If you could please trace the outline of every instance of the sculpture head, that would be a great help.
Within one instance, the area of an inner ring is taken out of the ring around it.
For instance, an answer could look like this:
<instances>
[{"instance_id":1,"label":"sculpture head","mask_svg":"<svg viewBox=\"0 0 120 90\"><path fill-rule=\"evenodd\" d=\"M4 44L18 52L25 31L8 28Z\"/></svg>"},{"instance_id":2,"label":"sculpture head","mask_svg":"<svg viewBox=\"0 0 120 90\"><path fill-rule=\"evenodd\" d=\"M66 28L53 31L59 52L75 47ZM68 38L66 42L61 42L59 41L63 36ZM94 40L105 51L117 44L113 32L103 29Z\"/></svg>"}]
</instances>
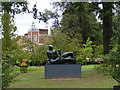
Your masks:
<instances>
[{"instance_id":1,"label":"sculpture head","mask_svg":"<svg viewBox=\"0 0 120 90\"><path fill-rule=\"evenodd\" d=\"M51 45L49 45L49 50L53 50L53 46Z\"/></svg>"}]
</instances>

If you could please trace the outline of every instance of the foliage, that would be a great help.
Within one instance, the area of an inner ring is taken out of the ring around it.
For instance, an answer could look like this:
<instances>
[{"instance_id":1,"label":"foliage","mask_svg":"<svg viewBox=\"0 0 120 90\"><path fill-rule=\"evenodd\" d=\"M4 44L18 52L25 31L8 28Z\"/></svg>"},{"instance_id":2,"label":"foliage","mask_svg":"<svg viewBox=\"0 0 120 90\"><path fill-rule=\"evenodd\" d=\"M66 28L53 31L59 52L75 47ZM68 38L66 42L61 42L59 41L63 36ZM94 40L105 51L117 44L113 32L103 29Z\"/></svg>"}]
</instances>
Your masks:
<instances>
[{"instance_id":1,"label":"foliage","mask_svg":"<svg viewBox=\"0 0 120 90\"><path fill-rule=\"evenodd\" d=\"M85 58L89 58L92 59L93 54L92 41L91 42L89 36L87 40L85 45L84 43L82 47L77 53L77 63L84 64L82 63L86 62L87 59Z\"/></svg>"},{"instance_id":2,"label":"foliage","mask_svg":"<svg viewBox=\"0 0 120 90\"><path fill-rule=\"evenodd\" d=\"M65 33L71 38L73 37L78 39L82 37L82 42L85 43L87 39L87 37L91 37L89 38L94 42L92 43L99 44L102 42L101 35L102 33L100 25L95 18L95 14L92 12L90 12L89 7L89 3L83 2L85 3L79 2L81 3L76 2L74 3L69 3L66 8L64 12L63 13L63 17L61 21L62 31ZM96 41L96 38L95 37L99 37Z\"/></svg>"},{"instance_id":3,"label":"foliage","mask_svg":"<svg viewBox=\"0 0 120 90\"><path fill-rule=\"evenodd\" d=\"M2 80L2 88L6 88L6 87L10 86L10 84L15 78L18 74L19 73L14 73L13 71L13 67L15 67L11 65L12 61L10 60L13 59L9 56L8 55L10 55L10 52L7 52L3 54L5 55L1 57L3 58L2 65L2 75L3 73ZM7 58L5 54L7 54L7 56L8 56Z\"/></svg>"},{"instance_id":4,"label":"foliage","mask_svg":"<svg viewBox=\"0 0 120 90\"><path fill-rule=\"evenodd\" d=\"M3 37L2 40L2 53L3 51L2 56L2 61L3 59L2 64L2 74L4 74L2 78L3 78L2 84L2 88L5 88L10 85L10 84L13 79L15 74L12 75L12 65L11 67L12 61L12 56L11 58L12 52L11 53L12 49L12 39L11 41L14 31L15 33L16 27L14 25L13 19L12 19L10 14L6 11L4 11L4 13L2 17L2 23L3 27L2 32Z\"/></svg>"},{"instance_id":5,"label":"foliage","mask_svg":"<svg viewBox=\"0 0 120 90\"><path fill-rule=\"evenodd\" d=\"M112 23L113 17L116 13L117 10L115 10L118 6L119 8L120 3L118 2L94 2L90 4L90 9L93 10L96 14L97 15L98 13L98 17L102 20L103 26L102 24L103 28L103 50L104 54L108 54L110 49L111 49L110 42L111 44L111 40L113 33L113 28ZM100 3L103 7L103 8L100 7Z\"/></svg>"},{"instance_id":6,"label":"foliage","mask_svg":"<svg viewBox=\"0 0 120 90\"><path fill-rule=\"evenodd\" d=\"M50 41L47 43L53 45L54 49L61 49L61 51L62 53L70 51L72 51L76 52L78 50L79 46L78 47L79 43L78 45L79 41L75 38L69 38L67 35L56 29L57 30L53 30L52 33L51 37L48 39L51 39L47 41Z\"/></svg>"},{"instance_id":7,"label":"foliage","mask_svg":"<svg viewBox=\"0 0 120 90\"><path fill-rule=\"evenodd\" d=\"M4 38L2 40L2 45L3 43L2 48L3 52L6 51L6 50L11 48L11 40L9 39L12 39L13 34L16 30L16 26L15 28L14 23L13 19L12 19L10 14L6 11L5 11L2 17L2 23L3 27L2 34Z\"/></svg>"},{"instance_id":8,"label":"foliage","mask_svg":"<svg viewBox=\"0 0 120 90\"><path fill-rule=\"evenodd\" d=\"M104 61L105 63L101 65L100 65L99 69L101 72L110 76L118 82L118 85L120 85L120 27L119 29L120 23L120 17L118 13L117 15L113 17L113 23L112 21L113 25L113 37L111 39L111 45L112 49L111 49L109 54L104 56L102 57L104 57Z\"/></svg>"},{"instance_id":9,"label":"foliage","mask_svg":"<svg viewBox=\"0 0 120 90\"><path fill-rule=\"evenodd\" d=\"M46 45L39 46L35 45L37 46L34 46L34 49L32 53L31 54L31 63L32 63L38 66L39 64L39 66L43 64L41 63L44 63L47 57L46 58L46 53L47 49Z\"/></svg>"},{"instance_id":10,"label":"foliage","mask_svg":"<svg viewBox=\"0 0 120 90\"><path fill-rule=\"evenodd\" d=\"M109 54L104 56L105 60L105 62L102 66L101 64L100 70L106 74L112 76L112 78L116 80L118 83L119 86L120 84L120 36L116 35L115 37L114 35L113 42L112 44L111 44L113 48L111 49ZM120 32L117 33L120 34Z\"/></svg>"},{"instance_id":11,"label":"foliage","mask_svg":"<svg viewBox=\"0 0 120 90\"><path fill-rule=\"evenodd\" d=\"M87 39L87 37L91 37L89 38L94 42L92 43L99 44L102 42L101 36L102 32L101 28L100 23L99 24L95 18L95 14L92 12L90 12L89 7L89 3L82 2L78 3L80 2L66 2L64 3L55 3L55 7L57 8L58 7L65 9L61 11L63 12L62 13L63 17L60 24L61 24L61 30L65 33L71 38L77 38L79 40L81 38L83 43L85 43ZM97 39L94 37L99 37L99 39L95 40Z\"/></svg>"},{"instance_id":12,"label":"foliage","mask_svg":"<svg viewBox=\"0 0 120 90\"><path fill-rule=\"evenodd\" d=\"M43 63L45 62L46 58L46 52L47 50L46 45L37 45L33 43L35 42L33 42L28 38L23 38L23 40L25 44L22 48L27 50L23 51L27 53L28 54L24 55L26 58L27 60L27 57L29 61L28 61L30 65L38 65L36 66L40 65L39 66ZM20 55L19 53L18 55ZM21 52L21 54L22 54L22 53Z\"/></svg>"},{"instance_id":13,"label":"foliage","mask_svg":"<svg viewBox=\"0 0 120 90\"><path fill-rule=\"evenodd\" d=\"M120 32L120 14L118 12L118 15L114 16L113 19L113 24L112 22L113 26L113 31L112 44L114 44L117 40L118 42L119 37L118 39ZM120 11L120 10L119 9L119 11Z\"/></svg>"},{"instance_id":14,"label":"foliage","mask_svg":"<svg viewBox=\"0 0 120 90\"><path fill-rule=\"evenodd\" d=\"M13 62L14 60L13 56L14 52L17 48L18 45L17 44L15 40L13 40L14 33L16 30L17 29L14 22L14 15L19 13L24 12L27 10L27 6L26 8L27 3L25 2L0 2L1 7L0 7L2 10L1 9L0 13L2 12L3 14L1 19L2 27L2 73L4 74L2 78L3 78L2 83L2 88L5 88L9 86L10 84L14 79L17 74L13 73L13 65L11 65L15 62Z\"/></svg>"},{"instance_id":15,"label":"foliage","mask_svg":"<svg viewBox=\"0 0 120 90\"><path fill-rule=\"evenodd\" d=\"M12 17L14 17L14 15L26 12L29 12L27 5L28 3L26 1L22 2L14 2L10 0L8 1L10 2L3 2L5 1L1 2L0 2L2 10L2 12L6 11L10 14L11 14Z\"/></svg>"},{"instance_id":16,"label":"foliage","mask_svg":"<svg viewBox=\"0 0 120 90\"><path fill-rule=\"evenodd\" d=\"M46 21L51 18L53 18L52 16L56 15L57 21L56 25L60 26L58 28L62 27L61 28L61 32L62 31L67 34L70 38L77 38L79 40L81 37L82 39L82 43L85 43L87 39L87 37L91 37L90 38L93 42L95 44L99 45L103 44L103 50L104 54L108 54L110 49L111 49L110 45L111 41L110 39L111 39L113 33L112 26L112 17L114 14L113 9L114 9L120 5L120 3L118 2L90 2L92 3L84 2L57 2L52 5L56 8L57 11L61 10L63 18L62 16L62 19L60 25L59 24L59 16L58 14L54 14L49 11L45 10L47 11L39 16L44 16L45 20ZM98 17L102 20L102 24L98 22L97 23L96 17L98 13ZM102 4L103 8L100 7ZM114 10L115 12L117 11L115 10ZM41 17L40 19L42 19ZM97 37L99 38L96 38Z\"/></svg>"},{"instance_id":17,"label":"foliage","mask_svg":"<svg viewBox=\"0 0 120 90\"><path fill-rule=\"evenodd\" d=\"M27 59L29 63L30 59L30 55L28 51L21 49L15 49L17 50L13 50L13 54L11 55L13 59L14 64L19 65L19 67L22 62L22 59Z\"/></svg>"},{"instance_id":18,"label":"foliage","mask_svg":"<svg viewBox=\"0 0 120 90\"><path fill-rule=\"evenodd\" d=\"M105 74L112 76L112 78L116 80L118 83L119 86L120 84L120 45L118 45L114 48L113 48L109 54L105 56L105 59L106 63L100 66L102 67L100 68L102 71L103 73L103 70Z\"/></svg>"},{"instance_id":19,"label":"foliage","mask_svg":"<svg viewBox=\"0 0 120 90\"><path fill-rule=\"evenodd\" d=\"M95 45L93 48L94 51L93 56L94 59L99 58L101 58L103 54L103 45Z\"/></svg>"},{"instance_id":20,"label":"foliage","mask_svg":"<svg viewBox=\"0 0 120 90\"><path fill-rule=\"evenodd\" d=\"M50 19L54 19L53 27L55 28L59 28L62 32L66 33L66 36L67 34L69 38L74 38L78 39L78 40L81 44L81 39L83 44L84 43L85 43L87 39L87 37L91 37L90 38L93 42L93 43L97 44L101 44L102 42L102 31L101 27L102 28L100 23L96 21L95 15L91 10L90 12L89 6L90 8L90 4L86 2L56 2L57 3L52 3L53 7L53 11L45 10L45 12L43 13L39 12L38 14L37 6L35 5L33 9L34 13L34 17L35 19L44 20L42 21L46 22ZM59 18L63 18L61 20L61 22ZM95 38L98 37L97 39ZM62 15L61 13L62 11ZM38 15L39 14L41 15Z\"/></svg>"},{"instance_id":21,"label":"foliage","mask_svg":"<svg viewBox=\"0 0 120 90\"><path fill-rule=\"evenodd\" d=\"M32 42L30 38L22 38L23 42L26 43L23 47L27 49L28 51L32 51L33 49L34 42Z\"/></svg>"}]
</instances>

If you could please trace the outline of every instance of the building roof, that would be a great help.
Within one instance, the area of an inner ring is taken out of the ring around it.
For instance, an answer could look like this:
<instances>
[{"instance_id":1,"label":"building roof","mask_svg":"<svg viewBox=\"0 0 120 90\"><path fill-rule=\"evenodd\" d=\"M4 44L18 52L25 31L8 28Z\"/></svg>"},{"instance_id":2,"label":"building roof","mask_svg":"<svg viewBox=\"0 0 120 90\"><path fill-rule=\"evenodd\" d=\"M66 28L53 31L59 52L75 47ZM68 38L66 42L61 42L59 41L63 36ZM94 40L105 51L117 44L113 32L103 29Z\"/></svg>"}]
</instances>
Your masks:
<instances>
[{"instance_id":1,"label":"building roof","mask_svg":"<svg viewBox=\"0 0 120 90\"><path fill-rule=\"evenodd\" d=\"M39 29L39 31L48 31L48 29Z\"/></svg>"},{"instance_id":2,"label":"building roof","mask_svg":"<svg viewBox=\"0 0 120 90\"><path fill-rule=\"evenodd\" d=\"M32 22L31 28L28 29L28 32L36 32L37 31L38 33L38 29L39 28L35 27L35 23L33 22Z\"/></svg>"}]
</instances>

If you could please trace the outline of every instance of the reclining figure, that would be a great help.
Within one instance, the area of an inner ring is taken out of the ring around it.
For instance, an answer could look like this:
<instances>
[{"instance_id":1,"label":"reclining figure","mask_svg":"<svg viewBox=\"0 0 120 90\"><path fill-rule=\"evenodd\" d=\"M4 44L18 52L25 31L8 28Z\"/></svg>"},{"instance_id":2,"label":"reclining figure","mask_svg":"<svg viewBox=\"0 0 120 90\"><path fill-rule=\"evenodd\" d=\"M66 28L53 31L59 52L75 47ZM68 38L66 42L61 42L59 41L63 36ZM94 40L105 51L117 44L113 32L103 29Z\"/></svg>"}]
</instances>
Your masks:
<instances>
[{"instance_id":1,"label":"reclining figure","mask_svg":"<svg viewBox=\"0 0 120 90\"><path fill-rule=\"evenodd\" d=\"M53 50L53 46L51 45L49 45L49 50L47 50L48 62L48 64L66 64L64 63L71 64L75 64L76 62L76 58L75 60L74 53L72 52L66 52L62 55L61 56L61 51L62 50L58 49L58 53L57 54L56 50Z\"/></svg>"}]
</instances>

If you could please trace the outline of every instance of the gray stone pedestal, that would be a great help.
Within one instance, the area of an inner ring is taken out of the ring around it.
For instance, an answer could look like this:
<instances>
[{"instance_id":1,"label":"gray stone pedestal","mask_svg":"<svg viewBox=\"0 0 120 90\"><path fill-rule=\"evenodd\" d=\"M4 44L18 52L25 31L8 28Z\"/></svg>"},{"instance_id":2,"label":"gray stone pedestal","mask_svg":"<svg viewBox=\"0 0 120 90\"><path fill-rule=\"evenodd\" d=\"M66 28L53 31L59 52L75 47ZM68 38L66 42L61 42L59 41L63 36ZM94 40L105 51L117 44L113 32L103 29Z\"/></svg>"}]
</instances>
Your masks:
<instances>
[{"instance_id":1,"label":"gray stone pedestal","mask_svg":"<svg viewBox=\"0 0 120 90\"><path fill-rule=\"evenodd\" d=\"M80 78L81 76L81 65L79 64L52 64L48 65L45 65L45 74L44 72L45 79L61 78Z\"/></svg>"}]
</instances>

